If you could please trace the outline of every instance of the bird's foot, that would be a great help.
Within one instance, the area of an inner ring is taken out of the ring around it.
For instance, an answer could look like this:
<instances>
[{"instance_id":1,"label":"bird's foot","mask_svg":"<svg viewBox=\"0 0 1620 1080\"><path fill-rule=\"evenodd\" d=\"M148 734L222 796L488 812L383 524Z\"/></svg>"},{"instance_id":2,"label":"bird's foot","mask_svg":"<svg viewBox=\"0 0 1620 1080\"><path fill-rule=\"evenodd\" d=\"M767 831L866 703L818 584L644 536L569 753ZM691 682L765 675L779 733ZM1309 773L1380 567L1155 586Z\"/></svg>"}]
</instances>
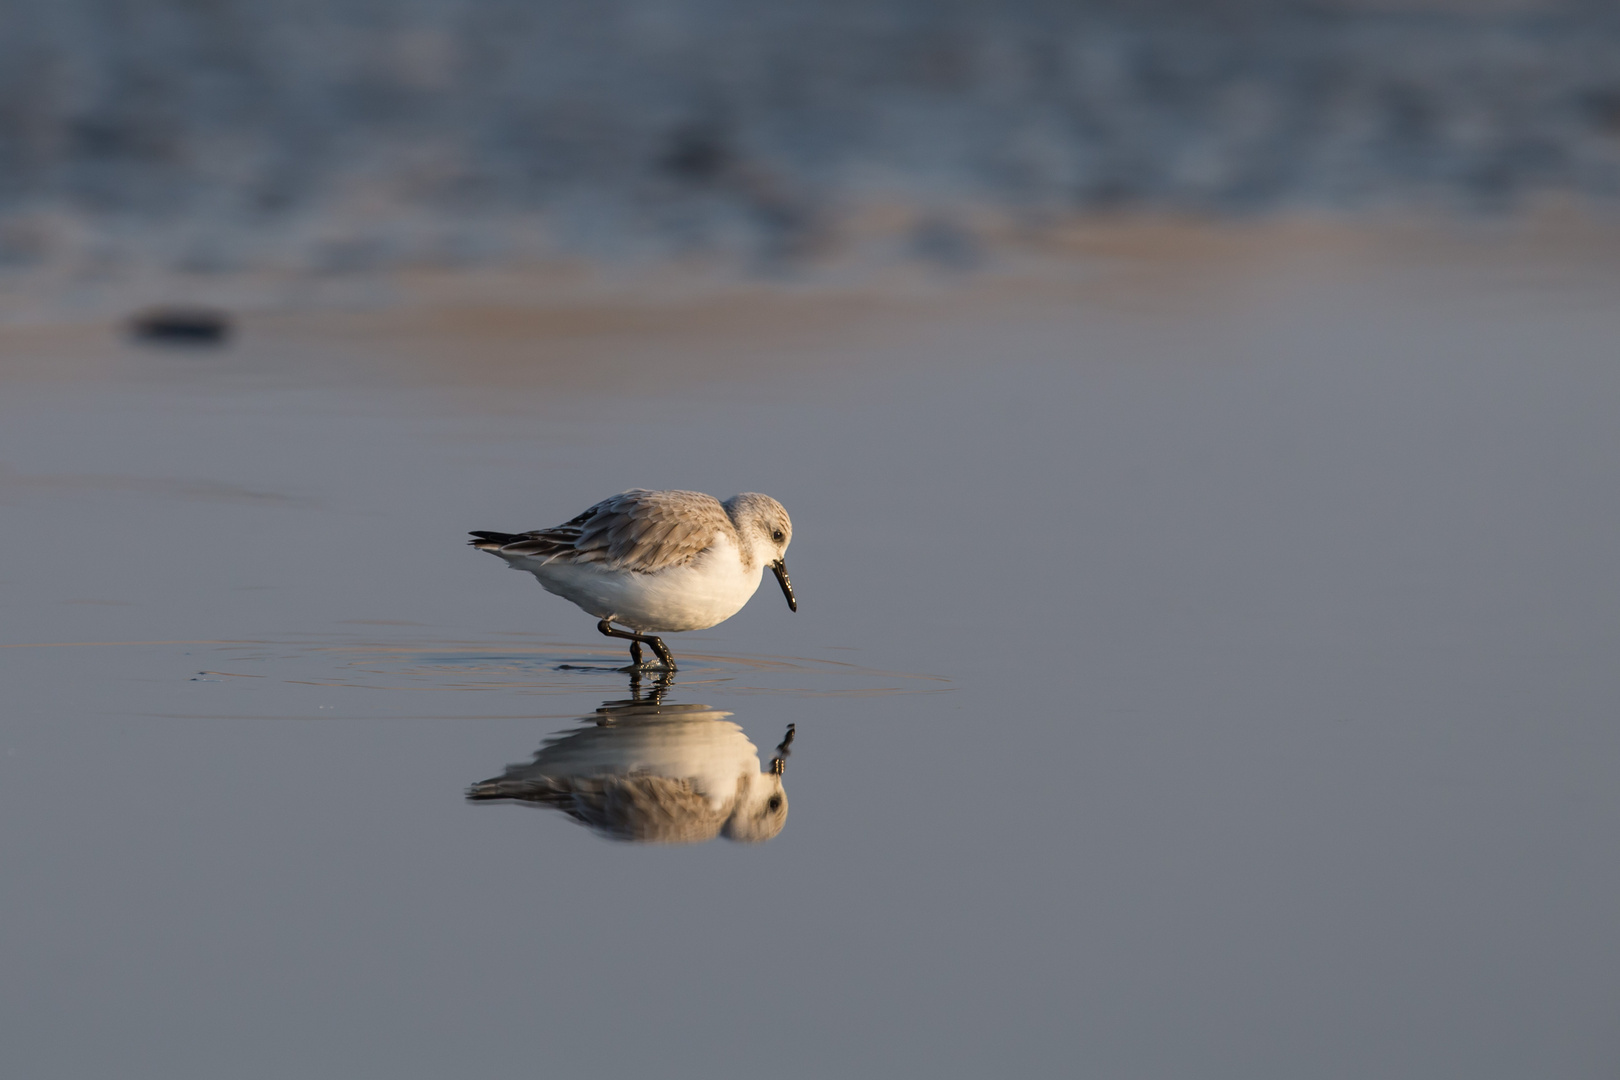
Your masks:
<instances>
[{"instance_id":1,"label":"bird's foot","mask_svg":"<svg viewBox=\"0 0 1620 1080\"><path fill-rule=\"evenodd\" d=\"M677 668L667 647L660 638L636 633L612 627L609 619L604 618L598 624L598 631L606 636L627 639L631 642L630 651L633 663L631 667L648 669L659 667L668 672L674 672ZM659 665L646 663L641 647L643 643L650 646L658 658Z\"/></svg>"}]
</instances>

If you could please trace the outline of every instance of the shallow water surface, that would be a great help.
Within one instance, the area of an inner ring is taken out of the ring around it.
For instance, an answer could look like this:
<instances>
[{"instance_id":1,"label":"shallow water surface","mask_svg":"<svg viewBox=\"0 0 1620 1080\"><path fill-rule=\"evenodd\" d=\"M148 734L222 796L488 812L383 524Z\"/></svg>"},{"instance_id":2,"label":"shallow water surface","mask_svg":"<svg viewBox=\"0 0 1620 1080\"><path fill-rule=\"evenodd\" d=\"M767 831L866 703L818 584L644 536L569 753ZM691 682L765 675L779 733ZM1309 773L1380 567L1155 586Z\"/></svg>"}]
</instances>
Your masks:
<instances>
[{"instance_id":1,"label":"shallow water surface","mask_svg":"<svg viewBox=\"0 0 1620 1080\"><path fill-rule=\"evenodd\" d=\"M32 1077L436 1077L502 1071L814 1076L1610 1076L1620 1064L1620 831L1615 463L1620 460L1620 262L1510 236L1456 243L1389 239L1171 252L1014 287L989 277L873 303L861 319L808 291L791 334L739 309L745 330L687 331L667 349L644 311L630 340L320 333L264 319L219 352L77 346L46 364L34 339L8 344L0 407L1 663L11 695L0 728L0 1031L10 1074ZM465 530L545 527L630 486L768 491L794 514L795 615L770 583L729 623L669 640L683 667L668 686L633 685L591 619L463 543ZM552 808L468 800L468 788L553 747L604 775L770 779L788 725L780 829L751 844L704 824L675 844L638 844Z\"/></svg>"}]
</instances>

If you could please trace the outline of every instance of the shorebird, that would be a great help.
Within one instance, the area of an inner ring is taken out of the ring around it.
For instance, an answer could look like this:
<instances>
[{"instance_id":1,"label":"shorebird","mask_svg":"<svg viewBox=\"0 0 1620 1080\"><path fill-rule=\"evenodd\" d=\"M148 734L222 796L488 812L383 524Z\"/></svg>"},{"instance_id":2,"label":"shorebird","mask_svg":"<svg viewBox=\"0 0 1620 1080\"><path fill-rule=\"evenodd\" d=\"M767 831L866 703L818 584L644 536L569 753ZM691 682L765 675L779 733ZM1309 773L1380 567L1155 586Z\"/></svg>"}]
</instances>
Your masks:
<instances>
[{"instance_id":1,"label":"shorebird","mask_svg":"<svg viewBox=\"0 0 1620 1080\"><path fill-rule=\"evenodd\" d=\"M601 501L560 526L517 534L474 530L471 545L505 559L512 568L532 573L546 590L569 600L599 620L598 630L606 636L629 639L633 668L645 667L641 645L649 645L667 672L677 667L665 643L652 633L707 629L737 613L756 591L767 566L773 571L793 612L797 601L783 560L793 532L789 515L777 500L759 493L741 493L723 502L701 492L633 489Z\"/></svg>"}]
</instances>

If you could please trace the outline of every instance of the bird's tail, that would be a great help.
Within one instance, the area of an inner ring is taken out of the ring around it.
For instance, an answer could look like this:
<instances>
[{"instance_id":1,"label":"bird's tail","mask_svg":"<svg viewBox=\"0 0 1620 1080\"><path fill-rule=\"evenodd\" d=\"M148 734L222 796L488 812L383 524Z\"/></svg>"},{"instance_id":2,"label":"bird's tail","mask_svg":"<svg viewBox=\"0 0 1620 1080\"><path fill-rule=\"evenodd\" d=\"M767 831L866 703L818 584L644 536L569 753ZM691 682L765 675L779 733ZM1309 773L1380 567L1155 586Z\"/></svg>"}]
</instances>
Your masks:
<instances>
[{"instance_id":1,"label":"bird's tail","mask_svg":"<svg viewBox=\"0 0 1620 1080\"><path fill-rule=\"evenodd\" d=\"M470 800L484 800L499 799L515 797L518 787L505 778L495 778L471 785L466 792L466 798Z\"/></svg>"},{"instance_id":2,"label":"bird's tail","mask_svg":"<svg viewBox=\"0 0 1620 1080\"><path fill-rule=\"evenodd\" d=\"M482 550L492 551L522 538L520 534L513 534L491 531L473 531L470 535L474 537L468 544Z\"/></svg>"}]
</instances>

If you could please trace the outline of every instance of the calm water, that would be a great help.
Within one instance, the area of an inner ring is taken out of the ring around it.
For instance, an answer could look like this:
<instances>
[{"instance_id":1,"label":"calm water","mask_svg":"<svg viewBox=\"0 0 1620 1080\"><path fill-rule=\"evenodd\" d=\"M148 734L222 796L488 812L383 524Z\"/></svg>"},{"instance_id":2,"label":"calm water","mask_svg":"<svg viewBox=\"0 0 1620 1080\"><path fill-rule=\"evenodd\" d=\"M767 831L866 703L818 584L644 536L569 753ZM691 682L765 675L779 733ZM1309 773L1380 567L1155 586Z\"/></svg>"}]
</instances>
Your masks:
<instances>
[{"instance_id":1,"label":"calm water","mask_svg":"<svg viewBox=\"0 0 1620 1080\"><path fill-rule=\"evenodd\" d=\"M656 314L620 338L328 335L264 320L226 351L70 348L11 340L0 385L0 655L9 700L0 727L0 1039L9 1075L31 1077L436 1077L493 1073L826 1076L1612 1077L1620 1062L1620 762L1616 463L1620 461L1620 260L1517 240L1216 247L999 292L989 280L874 304L863 318L807 293L795 317L746 322L747 302L666 347ZM627 486L769 491L794 513L795 615L768 581L743 613L714 630L670 639L684 665L659 706L683 724L659 760L766 769L790 723L796 733L780 784L792 807L774 840L666 846L608 841L553 808L468 802L465 790L623 705L634 689L587 616L462 544L465 530L543 527Z\"/></svg>"}]
</instances>

